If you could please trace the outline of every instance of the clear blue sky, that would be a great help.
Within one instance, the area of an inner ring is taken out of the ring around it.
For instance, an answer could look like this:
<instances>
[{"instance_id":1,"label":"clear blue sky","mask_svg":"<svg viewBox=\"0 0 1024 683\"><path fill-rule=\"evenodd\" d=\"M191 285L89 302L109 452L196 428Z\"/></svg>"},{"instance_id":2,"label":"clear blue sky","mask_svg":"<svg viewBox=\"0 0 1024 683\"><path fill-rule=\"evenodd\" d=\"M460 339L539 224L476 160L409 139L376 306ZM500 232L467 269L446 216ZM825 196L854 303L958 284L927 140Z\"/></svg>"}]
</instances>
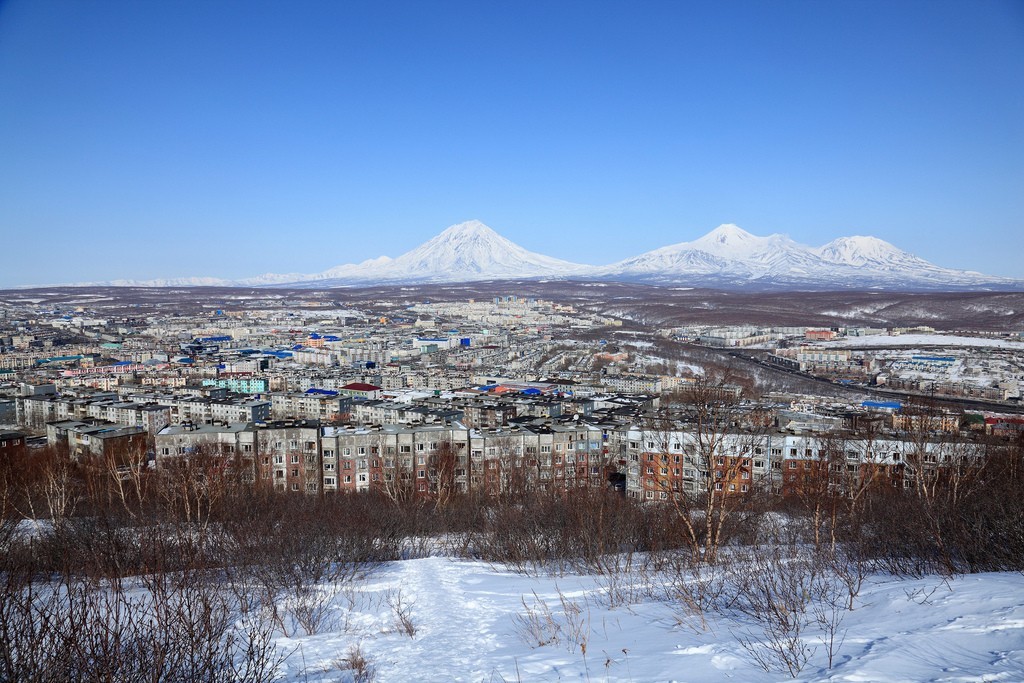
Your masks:
<instances>
[{"instance_id":1,"label":"clear blue sky","mask_svg":"<svg viewBox=\"0 0 1024 683\"><path fill-rule=\"evenodd\" d=\"M526 248L573 261L604 264L663 245L690 240L727 221L756 234L782 233L815 246L842 235L873 234L941 265L1024 278L1024 1L963 1L564 2L144 1L0 0L0 286L197 275L240 277L269 272L311 272L384 254L396 256L456 222L478 218Z\"/></svg>"}]
</instances>

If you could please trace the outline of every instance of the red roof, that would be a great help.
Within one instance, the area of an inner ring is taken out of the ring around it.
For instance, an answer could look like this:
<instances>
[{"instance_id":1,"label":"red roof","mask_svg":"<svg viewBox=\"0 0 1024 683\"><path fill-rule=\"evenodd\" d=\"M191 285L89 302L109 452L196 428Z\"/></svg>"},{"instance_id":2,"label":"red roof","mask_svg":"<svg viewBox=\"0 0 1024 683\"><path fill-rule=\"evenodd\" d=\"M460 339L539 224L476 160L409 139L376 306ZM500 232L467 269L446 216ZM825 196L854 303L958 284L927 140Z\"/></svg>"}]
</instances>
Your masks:
<instances>
[{"instance_id":1,"label":"red roof","mask_svg":"<svg viewBox=\"0 0 1024 683\"><path fill-rule=\"evenodd\" d=\"M362 391L378 391L382 389L381 387L370 384L357 382L348 384L342 387L343 390Z\"/></svg>"},{"instance_id":2,"label":"red roof","mask_svg":"<svg viewBox=\"0 0 1024 683\"><path fill-rule=\"evenodd\" d=\"M998 417L985 417L985 423L989 425L1008 424L1024 424L1024 418Z\"/></svg>"}]
</instances>

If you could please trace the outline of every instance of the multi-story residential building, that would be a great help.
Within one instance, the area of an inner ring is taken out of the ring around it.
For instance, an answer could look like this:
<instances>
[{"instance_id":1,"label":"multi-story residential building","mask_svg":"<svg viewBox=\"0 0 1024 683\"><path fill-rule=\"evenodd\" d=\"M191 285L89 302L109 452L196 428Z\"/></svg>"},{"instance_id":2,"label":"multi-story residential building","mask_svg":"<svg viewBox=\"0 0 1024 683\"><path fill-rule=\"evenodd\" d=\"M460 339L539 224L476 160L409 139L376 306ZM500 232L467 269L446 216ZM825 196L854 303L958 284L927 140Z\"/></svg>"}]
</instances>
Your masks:
<instances>
[{"instance_id":1,"label":"multi-story residential building","mask_svg":"<svg viewBox=\"0 0 1024 683\"><path fill-rule=\"evenodd\" d=\"M116 393L94 393L89 397L79 397L60 395L25 396L19 400L19 423L30 428L41 429L49 422L58 420L94 418L129 425L141 426L152 436L172 421L172 407L153 402L127 401L118 399Z\"/></svg>"},{"instance_id":2,"label":"multi-story residential building","mask_svg":"<svg viewBox=\"0 0 1024 683\"><path fill-rule=\"evenodd\" d=\"M202 381L203 385L219 387L226 389L230 392L247 395L261 394L269 391L269 381L265 378L248 375L236 377L219 377L215 379L205 379Z\"/></svg>"},{"instance_id":3,"label":"multi-story residential building","mask_svg":"<svg viewBox=\"0 0 1024 683\"><path fill-rule=\"evenodd\" d=\"M381 400L356 400L351 403L350 410L351 419L355 422L361 424L407 424L428 422L463 421L464 412L450 404L438 408L428 404Z\"/></svg>"},{"instance_id":4,"label":"multi-story residential building","mask_svg":"<svg viewBox=\"0 0 1024 683\"><path fill-rule=\"evenodd\" d=\"M0 430L0 463L6 463L11 458L19 457L25 452L26 444L26 435L20 432L8 430Z\"/></svg>"},{"instance_id":5,"label":"multi-story residential building","mask_svg":"<svg viewBox=\"0 0 1024 683\"><path fill-rule=\"evenodd\" d=\"M348 396L342 396L336 391L311 389L304 392L278 392L267 394L265 398L269 399L271 404L270 415L272 419L304 419L321 420L325 422L339 421L351 412L352 398Z\"/></svg>"},{"instance_id":6,"label":"multi-story residential building","mask_svg":"<svg viewBox=\"0 0 1024 683\"><path fill-rule=\"evenodd\" d=\"M155 453L158 467L165 459L205 452L211 455L226 455L240 454L249 458L255 457L256 449L255 428L253 424L244 422L221 424L199 424L186 422L182 424L167 426L155 436Z\"/></svg>"},{"instance_id":7,"label":"multi-story residential building","mask_svg":"<svg viewBox=\"0 0 1024 683\"><path fill-rule=\"evenodd\" d=\"M339 393L357 398L370 399L377 399L381 398L382 391L382 387L362 382L353 382L343 386L338 389Z\"/></svg>"},{"instance_id":8,"label":"multi-story residential building","mask_svg":"<svg viewBox=\"0 0 1024 683\"><path fill-rule=\"evenodd\" d=\"M256 424L256 453L258 478L262 483L272 485L277 491L301 492L317 494L323 491L323 471L321 459L321 427L319 422L314 420L299 420Z\"/></svg>"},{"instance_id":9,"label":"multi-story residential building","mask_svg":"<svg viewBox=\"0 0 1024 683\"><path fill-rule=\"evenodd\" d=\"M271 402L245 397L211 398L172 394L161 394L139 393L129 389L123 394L136 400L167 405L171 410L171 423L189 422L198 423L227 422L257 422L270 420Z\"/></svg>"},{"instance_id":10,"label":"multi-story residential building","mask_svg":"<svg viewBox=\"0 0 1024 683\"><path fill-rule=\"evenodd\" d=\"M62 420L47 424L47 443L51 446L66 448L69 456L73 459L80 459L93 456L112 457L129 457L140 460L146 454L146 431L140 427L113 423L102 420Z\"/></svg>"}]
</instances>

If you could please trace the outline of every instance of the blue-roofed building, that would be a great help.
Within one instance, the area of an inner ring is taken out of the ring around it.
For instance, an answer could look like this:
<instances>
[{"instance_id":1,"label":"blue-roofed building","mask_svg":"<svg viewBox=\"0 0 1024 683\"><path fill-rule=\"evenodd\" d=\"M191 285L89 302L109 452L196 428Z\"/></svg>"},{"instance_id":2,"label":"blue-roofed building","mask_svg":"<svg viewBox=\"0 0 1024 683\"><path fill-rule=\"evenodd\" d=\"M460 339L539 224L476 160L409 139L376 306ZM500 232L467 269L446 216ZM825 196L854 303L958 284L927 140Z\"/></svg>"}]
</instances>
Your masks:
<instances>
[{"instance_id":1,"label":"blue-roofed building","mask_svg":"<svg viewBox=\"0 0 1024 683\"><path fill-rule=\"evenodd\" d=\"M230 378L204 379L203 386L211 386L226 389L231 392L248 395L254 395L263 393L268 391L269 387L269 382L266 378L246 377Z\"/></svg>"},{"instance_id":2,"label":"blue-roofed building","mask_svg":"<svg viewBox=\"0 0 1024 683\"><path fill-rule=\"evenodd\" d=\"M871 410L883 412L895 412L901 409L902 405L900 401L881 401L867 400L862 402L861 407Z\"/></svg>"}]
</instances>

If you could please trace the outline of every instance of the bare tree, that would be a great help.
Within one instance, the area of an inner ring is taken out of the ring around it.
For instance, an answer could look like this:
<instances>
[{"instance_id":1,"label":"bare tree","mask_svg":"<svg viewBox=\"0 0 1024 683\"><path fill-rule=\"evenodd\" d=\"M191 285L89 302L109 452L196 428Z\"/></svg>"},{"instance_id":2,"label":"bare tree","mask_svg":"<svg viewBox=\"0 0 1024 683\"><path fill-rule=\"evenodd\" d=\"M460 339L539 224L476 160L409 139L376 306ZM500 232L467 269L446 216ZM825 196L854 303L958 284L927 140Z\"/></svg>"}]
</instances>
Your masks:
<instances>
[{"instance_id":1,"label":"bare tree","mask_svg":"<svg viewBox=\"0 0 1024 683\"><path fill-rule=\"evenodd\" d=\"M435 507L439 509L447 507L454 500L458 493L456 481L456 469L458 462L458 456L456 446L449 440L442 440L430 454L428 460L427 473L431 488L430 492L434 499Z\"/></svg>"},{"instance_id":2,"label":"bare tree","mask_svg":"<svg viewBox=\"0 0 1024 683\"><path fill-rule=\"evenodd\" d=\"M693 551L707 562L714 562L736 513L749 508L752 498L764 484L754 474L753 459L766 448L767 423L759 412L743 411L738 389L724 382L701 376L688 389L671 397L668 409L646 421L645 444L648 460L641 464L653 485L674 507Z\"/></svg>"},{"instance_id":3,"label":"bare tree","mask_svg":"<svg viewBox=\"0 0 1024 683\"><path fill-rule=\"evenodd\" d=\"M370 448L371 454L376 453L378 458L382 460L383 468L381 480L373 483L376 490L385 498L399 505L404 504L414 499L416 494L415 465L413 453L394 453L395 447L387 447L387 440L384 434L378 433L375 443Z\"/></svg>"}]
</instances>

